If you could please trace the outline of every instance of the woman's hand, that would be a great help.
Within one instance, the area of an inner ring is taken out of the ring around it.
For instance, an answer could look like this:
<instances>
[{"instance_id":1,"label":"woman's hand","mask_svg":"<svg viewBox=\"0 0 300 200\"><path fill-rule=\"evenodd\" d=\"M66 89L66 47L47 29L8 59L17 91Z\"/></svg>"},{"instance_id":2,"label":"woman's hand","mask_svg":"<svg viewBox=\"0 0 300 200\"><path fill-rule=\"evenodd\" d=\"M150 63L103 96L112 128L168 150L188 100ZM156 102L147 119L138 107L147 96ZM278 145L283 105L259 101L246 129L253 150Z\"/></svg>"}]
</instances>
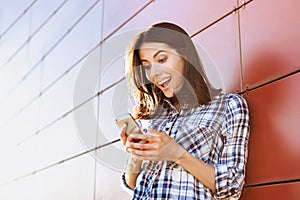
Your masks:
<instances>
[{"instance_id":1,"label":"woman's hand","mask_svg":"<svg viewBox=\"0 0 300 200\"><path fill-rule=\"evenodd\" d=\"M127 141L132 142L143 142L139 139L136 139L131 137L127 137L127 125L125 122L121 128L120 134L119 135L123 145L126 146ZM136 127L138 128L136 128L130 133L128 134L142 134L141 130L139 129L141 128Z\"/></svg>"},{"instance_id":2,"label":"woman's hand","mask_svg":"<svg viewBox=\"0 0 300 200\"><path fill-rule=\"evenodd\" d=\"M119 135L123 145L124 147L126 145L127 135L126 137L127 125L125 122L121 128L120 133Z\"/></svg>"},{"instance_id":3,"label":"woman's hand","mask_svg":"<svg viewBox=\"0 0 300 200\"><path fill-rule=\"evenodd\" d=\"M139 173L141 168L142 160L139 159L134 156L129 156L127 159L127 163L124 170L125 174L125 178L126 182L130 188L134 189L134 188L136 184L136 179ZM129 142L133 142L133 140L127 137L126 133L127 131L127 124L124 124L121 128L120 134L120 138L122 142L122 143L126 148L126 144ZM134 132L129 134L139 134L140 131L138 127L137 129L133 131Z\"/></svg>"},{"instance_id":4,"label":"woman's hand","mask_svg":"<svg viewBox=\"0 0 300 200\"><path fill-rule=\"evenodd\" d=\"M137 134L133 133L128 136L127 141L125 145L126 147L126 151L130 153L139 159L144 160L167 161L172 161L176 162L186 151L183 147L178 144L167 134L162 132L158 132L154 130L149 129L147 130L151 133L146 135L144 134Z\"/></svg>"}]
</instances>

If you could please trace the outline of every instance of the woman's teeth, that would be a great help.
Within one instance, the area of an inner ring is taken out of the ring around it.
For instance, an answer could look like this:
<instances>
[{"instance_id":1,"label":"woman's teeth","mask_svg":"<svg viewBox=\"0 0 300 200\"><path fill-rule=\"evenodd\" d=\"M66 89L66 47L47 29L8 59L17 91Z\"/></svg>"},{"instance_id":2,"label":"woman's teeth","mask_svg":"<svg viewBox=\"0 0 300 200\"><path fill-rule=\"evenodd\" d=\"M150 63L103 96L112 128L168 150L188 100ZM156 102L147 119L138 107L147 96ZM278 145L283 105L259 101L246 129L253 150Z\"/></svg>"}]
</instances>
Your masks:
<instances>
[{"instance_id":1,"label":"woman's teeth","mask_svg":"<svg viewBox=\"0 0 300 200\"><path fill-rule=\"evenodd\" d=\"M163 87L167 86L166 85L170 80L170 78L168 78L168 79L161 82L158 84L161 85Z\"/></svg>"}]
</instances>

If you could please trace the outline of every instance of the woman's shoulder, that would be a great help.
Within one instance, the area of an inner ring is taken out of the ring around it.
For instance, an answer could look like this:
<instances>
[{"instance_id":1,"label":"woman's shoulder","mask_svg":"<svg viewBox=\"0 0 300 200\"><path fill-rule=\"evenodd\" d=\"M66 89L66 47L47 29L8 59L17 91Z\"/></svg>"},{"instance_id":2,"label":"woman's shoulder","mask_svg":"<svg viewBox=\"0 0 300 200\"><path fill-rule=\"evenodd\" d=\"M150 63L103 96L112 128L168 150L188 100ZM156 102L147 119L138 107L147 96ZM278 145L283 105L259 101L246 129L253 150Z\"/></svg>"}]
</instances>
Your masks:
<instances>
[{"instance_id":1,"label":"woman's shoulder","mask_svg":"<svg viewBox=\"0 0 300 200\"><path fill-rule=\"evenodd\" d=\"M230 93L226 93L228 94L221 94L214 97L209 107L210 110L213 110L220 113L223 113L223 116L225 116L233 114L246 114L250 111L248 111L248 106L246 101L245 98L238 94Z\"/></svg>"},{"instance_id":2,"label":"woman's shoulder","mask_svg":"<svg viewBox=\"0 0 300 200\"><path fill-rule=\"evenodd\" d=\"M248 120L249 116L249 111L247 103L245 98L242 96L238 94L234 94L230 93L231 94L223 94L221 98L225 104L225 111L224 113L226 118L233 118L238 119L242 118Z\"/></svg>"},{"instance_id":3,"label":"woman's shoulder","mask_svg":"<svg viewBox=\"0 0 300 200\"><path fill-rule=\"evenodd\" d=\"M226 96L228 108L229 107L233 109L236 108L244 109L242 108L247 109L248 107L246 100L244 97L238 94L227 94Z\"/></svg>"},{"instance_id":4,"label":"woman's shoulder","mask_svg":"<svg viewBox=\"0 0 300 200\"><path fill-rule=\"evenodd\" d=\"M247 107L247 103L245 98L242 96L238 94L232 93L228 93L226 94L221 94L215 97L214 97L213 101L220 102L218 103L222 102L226 104L227 106L232 107L232 106L237 107L235 106L242 107Z\"/></svg>"}]
</instances>

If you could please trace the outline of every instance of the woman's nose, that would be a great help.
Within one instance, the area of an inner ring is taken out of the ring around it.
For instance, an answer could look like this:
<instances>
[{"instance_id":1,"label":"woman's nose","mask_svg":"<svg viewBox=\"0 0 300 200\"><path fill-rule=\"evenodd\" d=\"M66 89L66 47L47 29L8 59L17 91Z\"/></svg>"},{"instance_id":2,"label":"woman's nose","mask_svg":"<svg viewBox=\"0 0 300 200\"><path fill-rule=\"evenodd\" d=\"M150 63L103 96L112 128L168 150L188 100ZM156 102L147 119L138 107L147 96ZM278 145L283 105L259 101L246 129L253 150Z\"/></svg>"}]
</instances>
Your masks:
<instances>
[{"instance_id":1,"label":"woman's nose","mask_svg":"<svg viewBox=\"0 0 300 200\"><path fill-rule=\"evenodd\" d=\"M157 64L153 64L151 67L150 72L150 76L154 78L160 75L161 73L161 66L160 66Z\"/></svg>"}]
</instances>

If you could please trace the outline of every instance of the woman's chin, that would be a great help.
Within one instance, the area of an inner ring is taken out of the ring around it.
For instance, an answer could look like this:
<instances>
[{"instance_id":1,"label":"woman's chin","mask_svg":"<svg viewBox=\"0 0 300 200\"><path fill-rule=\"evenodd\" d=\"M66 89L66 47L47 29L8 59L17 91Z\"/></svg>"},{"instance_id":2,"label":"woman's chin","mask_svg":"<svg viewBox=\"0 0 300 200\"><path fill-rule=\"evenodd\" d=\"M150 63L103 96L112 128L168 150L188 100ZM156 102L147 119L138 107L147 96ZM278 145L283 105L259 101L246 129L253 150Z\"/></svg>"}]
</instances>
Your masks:
<instances>
[{"instance_id":1,"label":"woman's chin","mask_svg":"<svg viewBox=\"0 0 300 200\"><path fill-rule=\"evenodd\" d=\"M174 97L174 93L171 91L168 91L164 92L164 94L167 98L171 98Z\"/></svg>"}]
</instances>

